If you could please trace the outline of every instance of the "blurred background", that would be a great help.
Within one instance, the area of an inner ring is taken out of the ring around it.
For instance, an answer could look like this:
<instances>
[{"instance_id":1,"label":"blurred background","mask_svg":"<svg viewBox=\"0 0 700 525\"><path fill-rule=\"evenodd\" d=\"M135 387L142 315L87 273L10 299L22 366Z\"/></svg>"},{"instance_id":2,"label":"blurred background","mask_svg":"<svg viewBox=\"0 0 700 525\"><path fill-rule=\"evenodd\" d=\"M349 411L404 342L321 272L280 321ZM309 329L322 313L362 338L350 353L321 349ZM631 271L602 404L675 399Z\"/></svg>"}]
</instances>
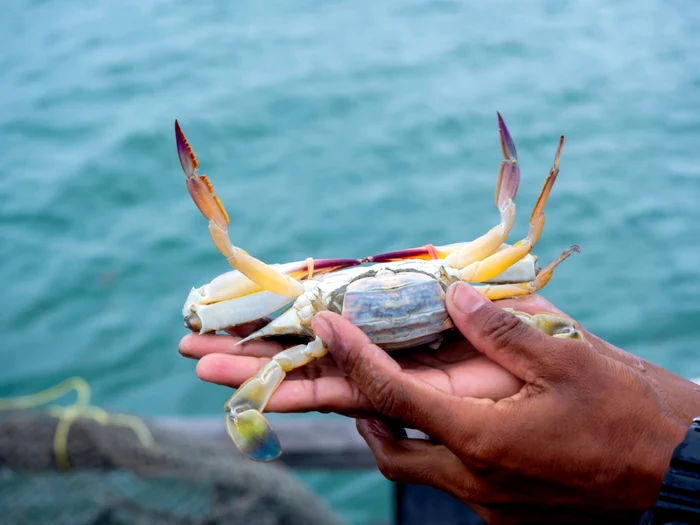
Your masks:
<instances>
[{"instance_id":1,"label":"blurred background","mask_svg":"<svg viewBox=\"0 0 700 525\"><path fill-rule=\"evenodd\" d=\"M232 241L268 263L327 257L356 257L428 243L441 244L476 238L499 220L492 201L500 159L496 111L502 112L517 146L522 169L518 221L511 240L525 235L530 210L549 170L560 133L567 137L559 178L547 207L548 223L535 252L546 262L575 242L583 252L565 262L543 294L598 336L686 377L700 376L700 302L700 170L696 157L700 140L700 12L691 0L570 3L558 1L468 3L448 0L384 1L176 2L172 0L68 3L55 0L16 0L2 6L0 59L0 205L3 303L0 397L26 396L77 374L91 385L96 406L145 417L219 416L230 389L202 383L194 375L195 364L176 353L179 339L185 334L180 311L190 286L204 284L229 267L210 242L205 221L189 199L175 149L173 122L177 117L230 214ZM378 473L306 470L296 474L349 524L389 521L392 512L391 487Z\"/></svg>"}]
</instances>

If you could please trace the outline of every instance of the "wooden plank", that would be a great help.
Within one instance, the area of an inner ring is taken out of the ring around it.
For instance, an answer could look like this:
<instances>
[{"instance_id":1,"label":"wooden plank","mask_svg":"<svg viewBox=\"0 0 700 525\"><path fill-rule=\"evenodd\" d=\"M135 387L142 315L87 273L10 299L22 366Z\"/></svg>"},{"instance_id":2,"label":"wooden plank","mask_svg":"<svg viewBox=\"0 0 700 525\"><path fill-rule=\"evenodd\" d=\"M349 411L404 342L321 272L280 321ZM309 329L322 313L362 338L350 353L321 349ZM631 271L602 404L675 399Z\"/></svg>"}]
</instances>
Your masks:
<instances>
[{"instance_id":1,"label":"wooden plank","mask_svg":"<svg viewBox=\"0 0 700 525\"><path fill-rule=\"evenodd\" d=\"M376 463L364 440L357 433L354 420L347 418L326 418L312 419L276 420L274 424L283 448L283 453L280 459L282 463L294 468L345 469L376 469ZM224 428L223 417L209 417L195 418L157 418L149 421L156 427L179 433L185 433L208 440L222 441L232 446Z\"/></svg>"}]
</instances>

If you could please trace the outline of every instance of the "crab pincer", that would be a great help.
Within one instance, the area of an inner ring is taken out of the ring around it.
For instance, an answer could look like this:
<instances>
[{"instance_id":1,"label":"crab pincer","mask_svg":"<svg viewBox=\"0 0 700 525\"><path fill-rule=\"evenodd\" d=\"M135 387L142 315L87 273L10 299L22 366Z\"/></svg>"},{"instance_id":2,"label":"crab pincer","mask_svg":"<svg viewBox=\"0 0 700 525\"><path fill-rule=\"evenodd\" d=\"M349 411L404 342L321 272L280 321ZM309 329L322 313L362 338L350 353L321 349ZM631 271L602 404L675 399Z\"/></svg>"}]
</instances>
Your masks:
<instances>
[{"instance_id":1,"label":"crab pincer","mask_svg":"<svg viewBox=\"0 0 700 525\"><path fill-rule=\"evenodd\" d=\"M475 262L480 261L498 251L506 240L514 224L516 207L514 201L518 190L520 179L520 172L515 145L501 114L497 112L499 128L499 135L503 159L500 166L495 202L501 218L501 222L479 238L467 243L458 243L442 246L436 246L428 244L418 248L412 248L390 252L373 256L365 259L369 262L388 262L409 259L422 259L427 260L444 259L446 264L454 268L463 268Z\"/></svg>"},{"instance_id":2,"label":"crab pincer","mask_svg":"<svg viewBox=\"0 0 700 525\"><path fill-rule=\"evenodd\" d=\"M215 195L212 184L206 176L197 174L198 161L176 119L175 126L176 142L181 165L186 176L186 185L193 200L201 212L209 221L209 230L213 241L218 250L226 257L233 267L264 289L283 296L296 297L303 293L303 287L298 281L277 271L268 265L252 257L248 253L232 244L228 235L229 217L219 198Z\"/></svg>"}]
</instances>

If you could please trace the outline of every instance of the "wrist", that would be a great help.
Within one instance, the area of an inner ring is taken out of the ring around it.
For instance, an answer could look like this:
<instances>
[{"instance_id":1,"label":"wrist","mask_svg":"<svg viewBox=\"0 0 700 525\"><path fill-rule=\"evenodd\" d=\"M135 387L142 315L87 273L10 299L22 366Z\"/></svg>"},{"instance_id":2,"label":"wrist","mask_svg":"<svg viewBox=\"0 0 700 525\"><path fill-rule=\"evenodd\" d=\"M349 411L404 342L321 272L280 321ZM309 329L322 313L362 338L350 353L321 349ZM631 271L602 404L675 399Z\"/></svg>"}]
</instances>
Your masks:
<instances>
[{"instance_id":1,"label":"wrist","mask_svg":"<svg viewBox=\"0 0 700 525\"><path fill-rule=\"evenodd\" d=\"M655 482L653 485L654 493L653 500L649 502L645 507L647 509L653 505L657 498L665 476L668 471L675 450L684 440L688 431L688 425L684 423L677 418L669 415L662 426L662 432L658 435L656 443L656 458L654 462L654 476Z\"/></svg>"},{"instance_id":2,"label":"wrist","mask_svg":"<svg viewBox=\"0 0 700 525\"><path fill-rule=\"evenodd\" d=\"M700 418L695 418L690 428L684 433L683 438L673 451L669 463L669 467L665 471L658 498L652 509L645 515L641 523L654 525L672 522L680 524L691 523L698 523L700 519Z\"/></svg>"},{"instance_id":3,"label":"wrist","mask_svg":"<svg viewBox=\"0 0 700 525\"><path fill-rule=\"evenodd\" d=\"M627 454L623 455L618 466L622 475L616 484L620 488L625 488L617 493L623 500L618 502L621 508L637 512L637 521L641 515L653 506L658 499L664 476L668 470L674 450L684 439L688 427L670 413L660 417L648 417L644 425L630 428L626 439L627 445Z\"/></svg>"}]
</instances>

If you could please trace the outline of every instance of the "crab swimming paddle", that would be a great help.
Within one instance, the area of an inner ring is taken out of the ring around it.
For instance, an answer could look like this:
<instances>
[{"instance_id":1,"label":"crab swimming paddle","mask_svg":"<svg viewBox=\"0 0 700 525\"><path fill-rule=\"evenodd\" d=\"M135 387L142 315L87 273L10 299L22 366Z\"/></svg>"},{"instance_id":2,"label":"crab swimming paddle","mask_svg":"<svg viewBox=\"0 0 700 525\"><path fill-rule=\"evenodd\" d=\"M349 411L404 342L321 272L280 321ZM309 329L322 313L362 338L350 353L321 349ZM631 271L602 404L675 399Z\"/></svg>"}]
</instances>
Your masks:
<instances>
[{"instance_id":1,"label":"crab swimming paddle","mask_svg":"<svg viewBox=\"0 0 700 525\"><path fill-rule=\"evenodd\" d=\"M281 454L281 446L279 439L271 425L259 410L249 409L235 414L227 412L225 421L226 429L229 436L241 453L256 461L267 462L277 459Z\"/></svg>"}]
</instances>

